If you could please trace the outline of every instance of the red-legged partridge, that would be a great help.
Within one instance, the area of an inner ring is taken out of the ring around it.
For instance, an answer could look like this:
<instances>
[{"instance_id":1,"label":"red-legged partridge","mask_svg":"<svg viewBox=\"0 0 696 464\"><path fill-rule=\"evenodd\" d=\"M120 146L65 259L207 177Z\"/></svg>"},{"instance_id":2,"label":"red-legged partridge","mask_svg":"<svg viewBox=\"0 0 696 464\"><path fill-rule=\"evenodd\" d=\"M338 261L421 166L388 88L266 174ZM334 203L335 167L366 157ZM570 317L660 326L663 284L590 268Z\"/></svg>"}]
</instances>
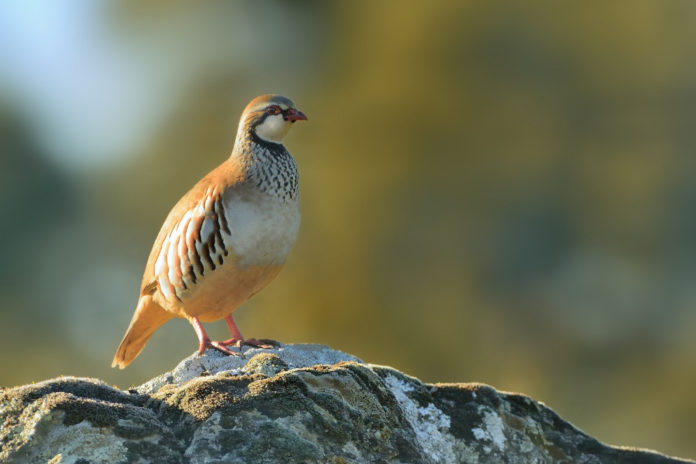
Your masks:
<instances>
[{"instance_id":1,"label":"red-legged partridge","mask_svg":"<svg viewBox=\"0 0 696 464\"><path fill-rule=\"evenodd\" d=\"M281 141L295 121L308 119L289 99L276 95L262 95L251 101L242 114L231 156L196 184L173 208L166 219L155 241L144 272L139 299L134 315L113 360L112 367L124 368L137 357L154 331L172 317L186 318L192 325L200 341L199 353L210 347L227 354L237 354L226 347L243 344L260 345L256 339L244 340L232 317L232 312L241 304L265 287L279 272L295 240L300 220L298 204L298 173L295 161ZM222 342L211 341L200 323L223 319L227 322L232 338Z\"/></svg>"}]
</instances>

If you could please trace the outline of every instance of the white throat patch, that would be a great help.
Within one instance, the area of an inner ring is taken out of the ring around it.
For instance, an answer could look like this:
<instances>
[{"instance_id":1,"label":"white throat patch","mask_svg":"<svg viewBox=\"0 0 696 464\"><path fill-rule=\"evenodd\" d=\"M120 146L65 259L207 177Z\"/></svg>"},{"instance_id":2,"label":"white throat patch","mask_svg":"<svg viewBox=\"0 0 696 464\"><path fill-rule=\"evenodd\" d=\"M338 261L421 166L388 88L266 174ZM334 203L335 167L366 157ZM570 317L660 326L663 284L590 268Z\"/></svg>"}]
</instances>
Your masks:
<instances>
[{"instance_id":1,"label":"white throat patch","mask_svg":"<svg viewBox=\"0 0 696 464\"><path fill-rule=\"evenodd\" d=\"M268 115L262 123L256 126L255 130L257 135L264 140L277 143L281 143L283 138L289 130L291 125L290 121L285 121L282 114L278 114L276 115Z\"/></svg>"}]
</instances>

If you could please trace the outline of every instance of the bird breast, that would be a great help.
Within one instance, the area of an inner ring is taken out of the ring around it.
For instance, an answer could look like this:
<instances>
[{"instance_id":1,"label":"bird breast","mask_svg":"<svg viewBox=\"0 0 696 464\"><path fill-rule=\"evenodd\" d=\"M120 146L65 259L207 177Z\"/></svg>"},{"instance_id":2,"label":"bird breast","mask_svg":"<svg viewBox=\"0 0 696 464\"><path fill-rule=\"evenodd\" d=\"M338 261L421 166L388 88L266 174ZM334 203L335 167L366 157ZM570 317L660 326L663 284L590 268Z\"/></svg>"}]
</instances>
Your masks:
<instances>
[{"instance_id":1,"label":"bird breast","mask_svg":"<svg viewBox=\"0 0 696 464\"><path fill-rule=\"evenodd\" d=\"M224 239L228 248L237 258L236 265L242 268L254 266L279 265L284 263L296 238L300 221L299 205L297 199L284 199L251 189L231 189L223 194L224 212L229 230Z\"/></svg>"}]
</instances>

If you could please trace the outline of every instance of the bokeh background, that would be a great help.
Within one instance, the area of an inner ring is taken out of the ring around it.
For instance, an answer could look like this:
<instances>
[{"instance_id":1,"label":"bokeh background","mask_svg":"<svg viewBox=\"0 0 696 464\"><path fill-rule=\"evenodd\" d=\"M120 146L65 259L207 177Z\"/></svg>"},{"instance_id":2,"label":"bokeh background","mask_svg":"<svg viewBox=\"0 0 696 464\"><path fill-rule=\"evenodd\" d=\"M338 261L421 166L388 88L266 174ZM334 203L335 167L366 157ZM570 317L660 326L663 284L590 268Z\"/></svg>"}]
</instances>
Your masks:
<instances>
[{"instance_id":1,"label":"bokeh background","mask_svg":"<svg viewBox=\"0 0 696 464\"><path fill-rule=\"evenodd\" d=\"M226 2L70 0L0 2L0 385L10 386L64 374L99 377L121 387L137 384L174 365L196 348L196 336L185 321L176 319L157 332L139 358L123 372L108 367L135 306L142 271L152 242L168 210L185 191L230 153L240 112L251 98L266 91L289 95L311 119L292 130L286 142L300 165L303 222L296 247L279 279L235 314L244 334L293 342L321 342L372 362L391 365L427 381L479 381L540 399L585 431L608 443L656 448L671 454L696 458L696 158L696 3L691 1L479 2L295 1ZM208 325L212 336L226 337L224 323Z\"/></svg>"}]
</instances>

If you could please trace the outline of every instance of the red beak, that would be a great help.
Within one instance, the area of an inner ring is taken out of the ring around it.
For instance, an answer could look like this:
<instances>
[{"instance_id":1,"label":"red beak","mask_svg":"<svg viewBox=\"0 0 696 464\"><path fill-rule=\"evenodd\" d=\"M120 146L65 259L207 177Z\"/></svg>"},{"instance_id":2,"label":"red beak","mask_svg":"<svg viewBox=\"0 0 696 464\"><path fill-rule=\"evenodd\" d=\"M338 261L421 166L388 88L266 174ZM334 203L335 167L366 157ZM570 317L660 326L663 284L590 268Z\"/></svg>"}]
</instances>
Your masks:
<instances>
[{"instance_id":1,"label":"red beak","mask_svg":"<svg viewBox=\"0 0 696 464\"><path fill-rule=\"evenodd\" d=\"M293 108L289 108L284 114L284 120L294 122L300 120L306 120L308 119L306 115L300 111Z\"/></svg>"}]
</instances>

